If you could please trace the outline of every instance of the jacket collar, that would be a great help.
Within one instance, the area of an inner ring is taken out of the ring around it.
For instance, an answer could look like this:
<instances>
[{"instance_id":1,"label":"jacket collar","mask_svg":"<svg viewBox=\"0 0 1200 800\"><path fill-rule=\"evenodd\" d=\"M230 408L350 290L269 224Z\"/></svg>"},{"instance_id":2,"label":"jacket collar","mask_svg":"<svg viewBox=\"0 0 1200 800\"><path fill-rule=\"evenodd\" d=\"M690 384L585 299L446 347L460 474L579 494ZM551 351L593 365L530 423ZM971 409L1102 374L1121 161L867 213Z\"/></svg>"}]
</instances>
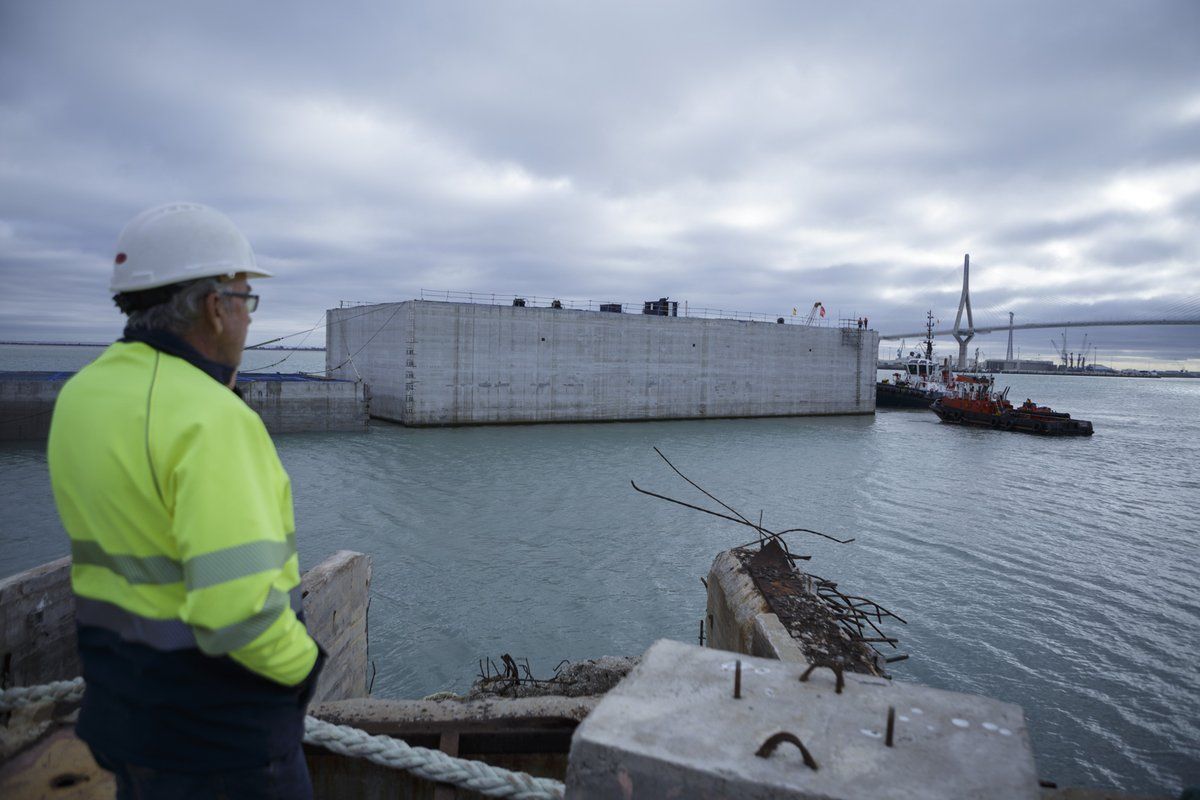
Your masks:
<instances>
[{"instance_id":1,"label":"jacket collar","mask_svg":"<svg viewBox=\"0 0 1200 800\"><path fill-rule=\"evenodd\" d=\"M236 371L236 368L207 359L181 337L164 330L132 330L126 328L120 342L141 342L161 352L181 358L207 374L222 385L228 386Z\"/></svg>"}]
</instances>

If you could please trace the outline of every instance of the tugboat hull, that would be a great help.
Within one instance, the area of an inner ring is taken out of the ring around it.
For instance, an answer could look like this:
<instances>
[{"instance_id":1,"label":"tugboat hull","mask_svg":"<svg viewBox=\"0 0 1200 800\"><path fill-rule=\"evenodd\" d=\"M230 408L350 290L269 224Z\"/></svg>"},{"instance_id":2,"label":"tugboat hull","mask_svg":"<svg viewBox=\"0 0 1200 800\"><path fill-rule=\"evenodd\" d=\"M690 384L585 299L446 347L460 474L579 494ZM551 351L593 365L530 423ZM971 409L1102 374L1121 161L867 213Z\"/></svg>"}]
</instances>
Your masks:
<instances>
[{"instance_id":1,"label":"tugboat hull","mask_svg":"<svg viewBox=\"0 0 1200 800\"><path fill-rule=\"evenodd\" d=\"M1071 419L1069 414L1031 414L1018 411L1005 411L1001 413L988 413L946 406L936 401L931 407L943 422L1012 431L1055 436L1093 436L1093 428L1090 421Z\"/></svg>"},{"instance_id":2,"label":"tugboat hull","mask_svg":"<svg viewBox=\"0 0 1200 800\"><path fill-rule=\"evenodd\" d=\"M876 407L928 409L940 395L935 393L907 386L890 383L876 382Z\"/></svg>"}]
</instances>

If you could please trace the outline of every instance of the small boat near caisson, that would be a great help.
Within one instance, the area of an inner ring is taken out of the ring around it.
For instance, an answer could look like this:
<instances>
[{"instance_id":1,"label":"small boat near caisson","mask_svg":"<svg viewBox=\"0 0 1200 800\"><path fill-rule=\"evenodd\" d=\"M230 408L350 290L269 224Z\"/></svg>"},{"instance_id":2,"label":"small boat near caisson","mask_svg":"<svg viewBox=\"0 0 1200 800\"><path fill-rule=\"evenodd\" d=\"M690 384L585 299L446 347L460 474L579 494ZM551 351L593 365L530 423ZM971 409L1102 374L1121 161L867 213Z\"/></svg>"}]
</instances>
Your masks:
<instances>
[{"instance_id":1,"label":"small boat near caisson","mask_svg":"<svg viewBox=\"0 0 1200 800\"><path fill-rule=\"evenodd\" d=\"M933 402L947 392L947 381L952 380L953 374L948 366L941 366L933 359L933 315L930 311L927 315L926 336L921 350L911 351L904 363L904 372L895 372L890 379L884 379L876 383L876 407L929 409Z\"/></svg>"},{"instance_id":2,"label":"small boat near caisson","mask_svg":"<svg viewBox=\"0 0 1200 800\"><path fill-rule=\"evenodd\" d=\"M986 376L957 376L949 393L937 399L931 407L943 422L1054 436L1089 436L1093 434L1092 422L1086 420L1072 419L1069 413L1056 412L1046 406L1039 406L1028 399L1020 407L1015 407L1007 400L1008 388L1001 392L994 392L994 379Z\"/></svg>"},{"instance_id":3,"label":"small boat near caisson","mask_svg":"<svg viewBox=\"0 0 1200 800\"><path fill-rule=\"evenodd\" d=\"M919 355L914 355L905 362L905 373L895 373L891 379L884 379L876 383L876 406L886 408L913 408L928 409L934 401L946 391L944 376L938 366L929 359Z\"/></svg>"}]
</instances>

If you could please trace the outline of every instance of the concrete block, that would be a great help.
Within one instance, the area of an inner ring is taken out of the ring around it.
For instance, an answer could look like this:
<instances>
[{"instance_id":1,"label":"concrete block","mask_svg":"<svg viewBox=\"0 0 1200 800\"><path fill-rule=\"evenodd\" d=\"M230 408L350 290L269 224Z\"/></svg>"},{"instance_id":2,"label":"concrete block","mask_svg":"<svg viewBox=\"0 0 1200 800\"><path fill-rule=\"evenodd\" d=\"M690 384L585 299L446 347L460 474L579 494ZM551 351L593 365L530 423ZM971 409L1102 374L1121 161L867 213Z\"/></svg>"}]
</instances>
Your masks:
<instances>
[{"instance_id":1,"label":"concrete block","mask_svg":"<svg viewBox=\"0 0 1200 800\"><path fill-rule=\"evenodd\" d=\"M319 702L366 697L368 693L368 619L369 589L372 569L370 556L350 551L339 551L302 575L302 592L306 624L311 635L327 652L328 660L318 682L312 702Z\"/></svg>"},{"instance_id":2,"label":"concrete block","mask_svg":"<svg viewBox=\"0 0 1200 800\"><path fill-rule=\"evenodd\" d=\"M33 685L72 678L80 674L74 618L75 600L70 581L70 560L69 556L0 580L0 688ZM311 634L330 655L314 696L314 702L348 699L367 696L368 635L367 616L371 570L371 557L350 551L339 551L303 574L301 587L307 624Z\"/></svg>"},{"instance_id":3,"label":"concrete block","mask_svg":"<svg viewBox=\"0 0 1200 800\"><path fill-rule=\"evenodd\" d=\"M809 661L796 641L774 613L758 614L754 619L754 628L751 643L750 655L786 661L806 666Z\"/></svg>"},{"instance_id":4,"label":"concrete block","mask_svg":"<svg viewBox=\"0 0 1200 800\"><path fill-rule=\"evenodd\" d=\"M760 615L771 613L767 602L732 551L723 551L715 557L708 576L706 616L708 645L713 648L748 654L752 652L756 618Z\"/></svg>"},{"instance_id":5,"label":"concrete block","mask_svg":"<svg viewBox=\"0 0 1200 800\"><path fill-rule=\"evenodd\" d=\"M708 647L802 664L809 663L802 648L774 613L750 576L732 551L721 551L714 560L707 579L706 633Z\"/></svg>"},{"instance_id":6,"label":"concrete block","mask_svg":"<svg viewBox=\"0 0 1200 800\"><path fill-rule=\"evenodd\" d=\"M591 798L803 798L807 800L986 798L1010 800L1039 798L1039 787L1022 709L991 699L847 673L843 693L836 693L834 676L825 668L815 670L807 682L799 681L805 669L800 665L741 655L741 700L733 697L735 657L725 652L661 639L648 650L639 666L600 702L574 733L567 777L567 796L580 800ZM797 748L787 742L765 758L755 754L766 740L783 731L803 741L817 769L808 767ZM886 746L888 709L895 709L893 747Z\"/></svg>"},{"instance_id":7,"label":"concrete block","mask_svg":"<svg viewBox=\"0 0 1200 800\"><path fill-rule=\"evenodd\" d=\"M50 681L70 679L80 674L74 619L75 601L70 582L71 558L65 557L0 580L0 688L41 684Z\"/></svg>"},{"instance_id":8,"label":"concrete block","mask_svg":"<svg viewBox=\"0 0 1200 800\"><path fill-rule=\"evenodd\" d=\"M721 552L714 559L707 581L707 640L710 647L797 663L840 663L856 673L884 675L882 657L867 644L853 640L842 631L835 618L834 611L818 597L812 577L787 564L779 550L770 558L773 544L761 550L739 549ZM770 598L764 595L763 585L754 576L754 568L774 593Z\"/></svg>"}]
</instances>

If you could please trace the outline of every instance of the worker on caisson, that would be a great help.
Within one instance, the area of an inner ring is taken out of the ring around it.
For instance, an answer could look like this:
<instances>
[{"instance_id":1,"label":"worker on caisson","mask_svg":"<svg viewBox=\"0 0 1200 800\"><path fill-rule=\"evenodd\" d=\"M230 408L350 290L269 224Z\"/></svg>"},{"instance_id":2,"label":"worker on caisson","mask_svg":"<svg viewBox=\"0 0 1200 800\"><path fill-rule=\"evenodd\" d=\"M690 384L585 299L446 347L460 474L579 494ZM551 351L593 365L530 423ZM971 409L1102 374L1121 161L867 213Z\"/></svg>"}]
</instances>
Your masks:
<instances>
[{"instance_id":1,"label":"worker on caisson","mask_svg":"<svg viewBox=\"0 0 1200 800\"><path fill-rule=\"evenodd\" d=\"M115 774L119 797L311 797L311 786L301 746L305 712L324 658L303 623L290 483L261 419L233 390L251 316L259 301L246 280L271 276L258 266L248 241L226 217L204 205L174 204L148 210L131 221L118 240L111 285L116 304L129 318L123 337L65 384L56 403L49 437L48 458L55 503L70 539L79 649L86 687L77 730L101 766Z\"/></svg>"}]
</instances>

